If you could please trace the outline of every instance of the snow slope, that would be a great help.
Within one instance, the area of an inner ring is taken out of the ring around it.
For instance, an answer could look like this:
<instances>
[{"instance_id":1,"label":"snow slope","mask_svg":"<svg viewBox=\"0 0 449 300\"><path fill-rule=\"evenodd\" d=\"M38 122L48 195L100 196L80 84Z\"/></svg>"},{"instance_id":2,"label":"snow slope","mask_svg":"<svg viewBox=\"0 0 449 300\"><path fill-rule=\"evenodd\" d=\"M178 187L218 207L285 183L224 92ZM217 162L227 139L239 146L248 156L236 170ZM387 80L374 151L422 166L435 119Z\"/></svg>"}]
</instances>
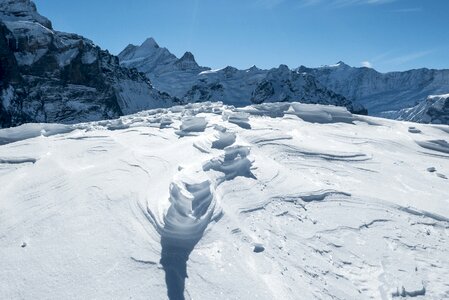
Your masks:
<instances>
[{"instance_id":1,"label":"snow slope","mask_svg":"<svg viewBox=\"0 0 449 300\"><path fill-rule=\"evenodd\" d=\"M29 124L0 131L0 295L6 299L164 299L168 296L172 299L388 299L394 298L445 299L449 298L449 253L448 240L449 218L449 127L408 123L352 115L340 107L286 103L271 103L239 108L213 102L146 111L114 120L72 125L44 124Z\"/></svg>"}]
</instances>

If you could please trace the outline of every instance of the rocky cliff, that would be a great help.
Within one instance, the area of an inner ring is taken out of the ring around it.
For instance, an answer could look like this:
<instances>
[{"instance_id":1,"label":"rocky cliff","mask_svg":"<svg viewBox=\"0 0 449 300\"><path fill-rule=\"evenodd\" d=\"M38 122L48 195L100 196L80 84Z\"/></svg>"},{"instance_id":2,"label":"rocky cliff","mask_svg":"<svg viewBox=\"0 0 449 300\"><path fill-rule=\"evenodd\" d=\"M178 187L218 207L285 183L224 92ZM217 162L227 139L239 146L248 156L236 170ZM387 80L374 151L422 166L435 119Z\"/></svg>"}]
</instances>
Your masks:
<instances>
[{"instance_id":1,"label":"rocky cliff","mask_svg":"<svg viewBox=\"0 0 449 300\"><path fill-rule=\"evenodd\" d=\"M0 127L14 126L27 122L48 122L71 123L111 118L145 109L172 105L175 100L168 95L153 88L148 78L136 70L120 67L118 58L101 49L91 41L79 35L55 31L50 21L38 13L33 2L28 0L0 0Z\"/></svg>"}]
</instances>

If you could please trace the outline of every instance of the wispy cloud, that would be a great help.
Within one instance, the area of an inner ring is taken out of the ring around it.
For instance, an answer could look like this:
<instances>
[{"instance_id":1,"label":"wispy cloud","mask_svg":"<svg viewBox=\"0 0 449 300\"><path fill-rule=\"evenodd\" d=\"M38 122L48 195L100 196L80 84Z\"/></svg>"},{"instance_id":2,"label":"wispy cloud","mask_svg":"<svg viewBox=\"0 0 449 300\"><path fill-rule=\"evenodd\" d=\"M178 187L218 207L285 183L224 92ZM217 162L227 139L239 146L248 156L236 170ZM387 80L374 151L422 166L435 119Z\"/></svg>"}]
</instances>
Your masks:
<instances>
[{"instance_id":1,"label":"wispy cloud","mask_svg":"<svg viewBox=\"0 0 449 300\"><path fill-rule=\"evenodd\" d=\"M361 64L363 67L372 68L373 68L373 66L371 62L367 61L362 61Z\"/></svg>"},{"instance_id":2,"label":"wispy cloud","mask_svg":"<svg viewBox=\"0 0 449 300\"><path fill-rule=\"evenodd\" d=\"M392 12L399 13L406 13L421 12L423 10L422 7L413 7L411 8L405 8L392 10Z\"/></svg>"},{"instance_id":3,"label":"wispy cloud","mask_svg":"<svg viewBox=\"0 0 449 300\"><path fill-rule=\"evenodd\" d=\"M385 64L396 65L400 65L419 59L429 55L435 52L437 50L424 50L426 51L421 51L415 52L400 56L384 61Z\"/></svg>"},{"instance_id":4,"label":"wispy cloud","mask_svg":"<svg viewBox=\"0 0 449 300\"><path fill-rule=\"evenodd\" d=\"M395 2L400 0L301 0L302 4L302 6L311 6L321 4L325 4L329 6L338 7L342 7L360 5L378 5L390 3Z\"/></svg>"},{"instance_id":5,"label":"wispy cloud","mask_svg":"<svg viewBox=\"0 0 449 300\"><path fill-rule=\"evenodd\" d=\"M334 0L335 5L340 6L362 5L377 5L389 3L397 1L398 0Z\"/></svg>"},{"instance_id":6,"label":"wispy cloud","mask_svg":"<svg viewBox=\"0 0 449 300\"><path fill-rule=\"evenodd\" d=\"M320 5L319 4L336 7L340 7L360 5L377 5L390 3L395 2L401 0L299 0L301 7ZM285 2L296 2L292 0L257 0L256 2L258 6L263 8L270 9L274 8Z\"/></svg>"}]
</instances>

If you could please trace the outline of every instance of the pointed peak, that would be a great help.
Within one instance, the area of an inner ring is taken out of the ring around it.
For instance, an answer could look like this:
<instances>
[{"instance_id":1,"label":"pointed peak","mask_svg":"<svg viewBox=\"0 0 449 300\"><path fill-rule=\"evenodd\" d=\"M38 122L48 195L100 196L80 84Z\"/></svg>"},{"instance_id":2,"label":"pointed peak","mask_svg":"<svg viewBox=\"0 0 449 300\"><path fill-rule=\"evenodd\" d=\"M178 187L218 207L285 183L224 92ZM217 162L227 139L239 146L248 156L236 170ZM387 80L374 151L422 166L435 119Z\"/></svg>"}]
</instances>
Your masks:
<instances>
[{"instance_id":1,"label":"pointed peak","mask_svg":"<svg viewBox=\"0 0 449 300\"><path fill-rule=\"evenodd\" d=\"M159 46L155 40L155 39L151 37L149 38L148 38L142 43L140 47L147 48L159 48Z\"/></svg>"},{"instance_id":2,"label":"pointed peak","mask_svg":"<svg viewBox=\"0 0 449 300\"><path fill-rule=\"evenodd\" d=\"M275 72L278 73L286 74L290 72L291 72L291 71L287 65L283 64L279 65L279 67L274 69Z\"/></svg>"},{"instance_id":3,"label":"pointed peak","mask_svg":"<svg viewBox=\"0 0 449 300\"><path fill-rule=\"evenodd\" d=\"M255 65L254 65L248 69L246 70L249 71L260 71L260 69Z\"/></svg>"},{"instance_id":4,"label":"pointed peak","mask_svg":"<svg viewBox=\"0 0 449 300\"><path fill-rule=\"evenodd\" d=\"M345 63L346 62L340 61L339 62L338 61L336 65L335 63L335 66L342 67L351 67Z\"/></svg>"},{"instance_id":5,"label":"pointed peak","mask_svg":"<svg viewBox=\"0 0 449 300\"><path fill-rule=\"evenodd\" d=\"M340 61L335 64L325 65L324 65L319 68L349 68L351 67L342 61Z\"/></svg>"},{"instance_id":6,"label":"pointed peak","mask_svg":"<svg viewBox=\"0 0 449 300\"><path fill-rule=\"evenodd\" d=\"M137 46L133 44L128 44L123 51L124 51L137 48L139 46Z\"/></svg>"},{"instance_id":7,"label":"pointed peak","mask_svg":"<svg viewBox=\"0 0 449 300\"><path fill-rule=\"evenodd\" d=\"M183 56L180 59L180 61L189 61L196 62L194 56L191 52L187 51L188 52L185 52Z\"/></svg>"},{"instance_id":8,"label":"pointed peak","mask_svg":"<svg viewBox=\"0 0 449 300\"><path fill-rule=\"evenodd\" d=\"M234 67L230 66L226 66L226 67L222 69L224 71L229 73L230 72L234 72L238 71L238 69Z\"/></svg>"},{"instance_id":9,"label":"pointed peak","mask_svg":"<svg viewBox=\"0 0 449 300\"><path fill-rule=\"evenodd\" d=\"M183 56L179 59L177 60L175 64L179 69L184 70L196 70L200 68L196 61L195 60L194 55L190 52L185 52Z\"/></svg>"}]
</instances>

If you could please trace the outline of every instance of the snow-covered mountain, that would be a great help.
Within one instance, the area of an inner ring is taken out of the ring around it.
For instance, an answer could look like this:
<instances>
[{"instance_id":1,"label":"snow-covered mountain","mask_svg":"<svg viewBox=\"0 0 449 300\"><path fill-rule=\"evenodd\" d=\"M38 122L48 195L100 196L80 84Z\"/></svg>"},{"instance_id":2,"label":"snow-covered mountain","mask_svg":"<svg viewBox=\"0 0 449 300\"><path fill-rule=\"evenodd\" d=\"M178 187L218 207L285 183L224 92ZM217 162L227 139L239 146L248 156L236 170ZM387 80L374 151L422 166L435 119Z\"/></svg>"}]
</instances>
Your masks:
<instances>
[{"instance_id":1,"label":"snow-covered mountain","mask_svg":"<svg viewBox=\"0 0 449 300\"><path fill-rule=\"evenodd\" d=\"M444 95L435 95L427 97L427 100L423 101L414 107L401 110L398 114L396 118L400 120L404 120L425 123L440 124L444 124L449 125L449 93Z\"/></svg>"},{"instance_id":2,"label":"snow-covered mountain","mask_svg":"<svg viewBox=\"0 0 449 300\"><path fill-rule=\"evenodd\" d=\"M285 103L267 103L238 109L217 103L200 103L147 111L113 120L71 125L45 124L28 124L0 131L0 294L2 299L148 299L192 299L412 299L449 299L449 236L449 127L409 123L353 115L341 107Z\"/></svg>"},{"instance_id":3,"label":"snow-covered mountain","mask_svg":"<svg viewBox=\"0 0 449 300\"><path fill-rule=\"evenodd\" d=\"M136 71L120 67L118 58L99 48L89 40L78 35L55 31L50 21L38 13L33 2L28 0L0 0L0 127L7 127L29 122L54 122L71 123L112 118L146 109L173 105L174 100L168 95L154 89L147 78Z\"/></svg>"},{"instance_id":4,"label":"snow-covered mountain","mask_svg":"<svg viewBox=\"0 0 449 300\"><path fill-rule=\"evenodd\" d=\"M188 52L179 59L167 49L159 46L152 37L139 46L128 45L119 55L121 65L144 72L156 88L180 99L185 102L220 101L230 105L241 106L249 105L253 103L272 102L300 101L306 103L332 104L345 107L354 112L365 113L364 107L355 105L344 97L331 91L321 84L311 75L291 70L284 65L268 70L262 70L255 67L245 70L239 70L229 66L219 70L212 70L206 67L200 67L196 62L192 53Z\"/></svg>"},{"instance_id":5,"label":"snow-covered mountain","mask_svg":"<svg viewBox=\"0 0 449 300\"><path fill-rule=\"evenodd\" d=\"M328 88L344 96L349 99L366 107L370 115L388 117L397 117L400 110L412 107L421 102L431 95L445 94L449 93L449 70L419 69L402 72L398 72L380 73L373 69L364 67L359 68L351 67L341 61L335 65L316 68L309 68L302 66L297 69L300 72L305 72L314 76L321 83ZM416 119L415 121L425 121Z\"/></svg>"},{"instance_id":6,"label":"snow-covered mountain","mask_svg":"<svg viewBox=\"0 0 449 300\"><path fill-rule=\"evenodd\" d=\"M365 106L370 115L392 118L398 118L401 110L413 107L430 95L449 93L449 70L442 70L420 69L401 72L380 73L373 69L364 67L360 68L351 67L341 61L334 65L315 68L309 68L302 66L294 70L290 70L285 66L268 70L261 70L255 67L245 70L239 70L230 66L219 70L213 70L203 67L199 67L189 52L189 56L194 63L188 68L181 69L174 66L179 59L167 49L159 47L152 37L139 46L129 45L119 56L122 65L135 68L145 73L152 81L156 87L187 102L205 101L213 100L239 106L255 103L279 101L302 101L308 103L327 103L345 106L352 111L363 112ZM427 121L415 118L416 123Z\"/></svg>"}]
</instances>

